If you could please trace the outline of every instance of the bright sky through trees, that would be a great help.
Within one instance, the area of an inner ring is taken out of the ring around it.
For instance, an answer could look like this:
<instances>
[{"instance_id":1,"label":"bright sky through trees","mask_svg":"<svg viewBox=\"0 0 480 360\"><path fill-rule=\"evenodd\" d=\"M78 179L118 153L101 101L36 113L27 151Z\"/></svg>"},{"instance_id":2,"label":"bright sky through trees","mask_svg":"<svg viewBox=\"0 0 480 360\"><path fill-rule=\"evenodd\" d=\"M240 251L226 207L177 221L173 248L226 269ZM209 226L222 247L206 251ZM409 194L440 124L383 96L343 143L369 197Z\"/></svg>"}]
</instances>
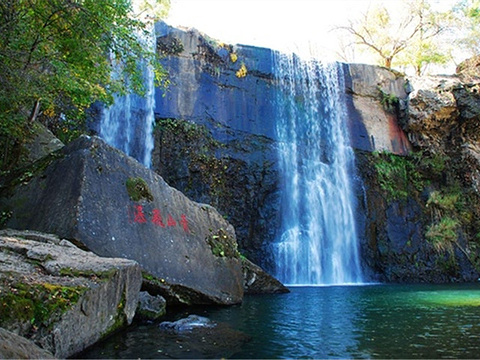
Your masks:
<instances>
[{"instance_id":1,"label":"bright sky through trees","mask_svg":"<svg viewBox=\"0 0 480 360\"><path fill-rule=\"evenodd\" d=\"M212 37L225 42L234 44L238 43L266 47L284 51L294 51L306 55L312 53L323 58L335 59L340 45L336 33L332 32L332 28L344 25L348 19L353 19L368 11L375 3L381 3L392 9L401 5L401 0L246 0L172 0L170 14L166 20L170 25L177 26L194 27ZM448 10L452 5L454 0L431 0L432 5L439 10ZM369 61L361 58L354 58L355 61Z\"/></svg>"}]
</instances>

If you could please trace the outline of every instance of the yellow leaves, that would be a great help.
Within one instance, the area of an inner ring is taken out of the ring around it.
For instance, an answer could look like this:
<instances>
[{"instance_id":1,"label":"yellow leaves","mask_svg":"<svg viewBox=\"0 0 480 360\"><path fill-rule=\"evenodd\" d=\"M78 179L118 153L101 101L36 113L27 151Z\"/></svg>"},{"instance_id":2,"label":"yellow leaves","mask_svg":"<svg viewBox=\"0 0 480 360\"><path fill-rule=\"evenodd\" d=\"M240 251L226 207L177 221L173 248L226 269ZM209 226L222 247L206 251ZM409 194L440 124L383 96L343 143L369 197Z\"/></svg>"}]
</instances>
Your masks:
<instances>
[{"instance_id":1,"label":"yellow leaves","mask_svg":"<svg viewBox=\"0 0 480 360\"><path fill-rule=\"evenodd\" d=\"M230 59L232 63L235 63L237 61L238 57L239 56L235 53L233 52L231 53L230 54Z\"/></svg>"},{"instance_id":2,"label":"yellow leaves","mask_svg":"<svg viewBox=\"0 0 480 360\"><path fill-rule=\"evenodd\" d=\"M243 62L240 68L236 73L237 78L242 78L246 77L247 73L247 69L244 63Z\"/></svg>"},{"instance_id":3,"label":"yellow leaves","mask_svg":"<svg viewBox=\"0 0 480 360\"><path fill-rule=\"evenodd\" d=\"M53 108L54 107L50 107L46 109L43 112L44 115L51 118L55 116L56 114Z\"/></svg>"}]
</instances>

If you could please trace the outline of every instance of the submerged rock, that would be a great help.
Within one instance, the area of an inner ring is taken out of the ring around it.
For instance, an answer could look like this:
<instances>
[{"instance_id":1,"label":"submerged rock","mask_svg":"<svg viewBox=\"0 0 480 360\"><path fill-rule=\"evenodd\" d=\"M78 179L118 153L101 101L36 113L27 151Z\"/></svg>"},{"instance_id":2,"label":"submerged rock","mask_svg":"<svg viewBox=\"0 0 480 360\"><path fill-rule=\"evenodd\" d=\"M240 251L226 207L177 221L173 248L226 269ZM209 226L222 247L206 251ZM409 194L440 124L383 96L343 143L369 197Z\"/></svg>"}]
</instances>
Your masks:
<instances>
[{"instance_id":1,"label":"submerged rock","mask_svg":"<svg viewBox=\"0 0 480 360\"><path fill-rule=\"evenodd\" d=\"M155 320L166 314L166 300L162 297L158 295L154 296L145 291L140 291L139 302L138 308L135 316L141 320Z\"/></svg>"},{"instance_id":2,"label":"submerged rock","mask_svg":"<svg viewBox=\"0 0 480 360\"><path fill-rule=\"evenodd\" d=\"M31 171L28 179L15 187L11 187L9 194L4 196L0 209L11 214L6 226L21 229L29 229L54 233L64 238L76 241L100 256L118 257L136 260L146 272L157 279L165 299L185 304L233 304L241 302L243 295L243 276L233 227L211 206L192 202L180 192L167 185L161 177L132 158L109 146L101 138L84 136L71 143L59 152L54 160Z\"/></svg>"},{"instance_id":3,"label":"submerged rock","mask_svg":"<svg viewBox=\"0 0 480 360\"><path fill-rule=\"evenodd\" d=\"M161 347L163 355L170 358L207 358L229 358L241 349L241 346L251 339L248 335L232 328L226 323L218 323L204 317L196 315L190 315L187 317L174 322L164 322L159 325L159 329L164 333L156 346Z\"/></svg>"},{"instance_id":4,"label":"submerged rock","mask_svg":"<svg viewBox=\"0 0 480 360\"><path fill-rule=\"evenodd\" d=\"M0 232L0 314L0 326L28 338L44 349L61 358L69 357L83 350L112 332L131 323L136 309L142 280L140 268L136 262L130 260L114 258L102 258L92 253L83 251L67 241L51 235L45 235L37 232L4 230Z\"/></svg>"},{"instance_id":5,"label":"submerged rock","mask_svg":"<svg viewBox=\"0 0 480 360\"><path fill-rule=\"evenodd\" d=\"M196 315L190 315L186 318L184 318L174 322L163 322L158 326L162 329L174 333L180 333L191 332L196 329L200 329L213 328L217 326L217 324L207 318Z\"/></svg>"}]
</instances>

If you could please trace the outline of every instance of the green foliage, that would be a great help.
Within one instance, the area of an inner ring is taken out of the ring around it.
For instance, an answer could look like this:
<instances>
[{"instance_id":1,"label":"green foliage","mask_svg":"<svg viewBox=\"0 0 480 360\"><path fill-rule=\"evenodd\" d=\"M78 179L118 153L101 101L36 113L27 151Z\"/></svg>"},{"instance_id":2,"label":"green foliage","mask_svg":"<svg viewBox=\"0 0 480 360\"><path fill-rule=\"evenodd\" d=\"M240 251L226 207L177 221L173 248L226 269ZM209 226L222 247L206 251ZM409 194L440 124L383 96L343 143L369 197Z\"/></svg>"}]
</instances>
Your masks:
<instances>
[{"instance_id":1,"label":"green foliage","mask_svg":"<svg viewBox=\"0 0 480 360\"><path fill-rule=\"evenodd\" d=\"M423 67L431 63L441 63L446 60L440 49L439 34L444 33L447 27L445 22L446 14L433 11L427 0L407 0L400 3L401 7L395 9L395 13L389 11L383 3L373 7L357 21L350 21L348 26L338 28L345 31L352 37L351 43L364 49L377 57L381 65L391 68L394 63L401 55L405 55L398 63L402 65L412 65L421 72Z\"/></svg>"},{"instance_id":2,"label":"green foliage","mask_svg":"<svg viewBox=\"0 0 480 360\"><path fill-rule=\"evenodd\" d=\"M457 4L453 9L455 16L456 24L455 24L459 31L457 32L462 35L455 43L455 45L459 45L466 50L472 55L478 55L480 52L480 0L462 0L457 2Z\"/></svg>"},{"instance_id":3,"label":"green foliage","mask_svg":"<svg viewBox=\"0 0 480 360\"><path fill-rule=\"evenodd\" d=\"M157 60L155 52L142 45L140 38L147 30L146 24L136 18L130 0L92 0L76 1L54 0L5 0L0 3L0 77L0 145L10 153L14 147L20 145L28 134L31 120L38 114L47 120L62 124L60 132L74 128L75 123L84 119L86 109L95 101L111 103L115 93L123 94L132 91L142 94L145 90L141 80L141 71L137 65L140 60L148 61L153 66L157 85L164 83L166 74ZM117 59L122 59L121 73L112 77L112 69ZM0 165L5 168L17 158L4 156ZM63 140L68 140L76 134L70 134Z\"/></svg>"},{"instance_id":4,"label":"green foliage","mask_svg":"<svg viewBox=\"0 0 480 360\"><path fill-rule=\"evenodd\" d=\"M167 37L169 38L158 39L157 42L157 51L161 56L176 55L181 54L184 50L184 46L182 42L178 39L174 37Z\"/></svg>"},{"instance_id":5,"label":"green foliage","mask_svg":"<svg viewBox=\"0 0 480 360\"><path fill-rule=\"evenodd\" d=\"M439 191L433 191L430 196L427 202L427 206L433 206L438 209L442 211L449 212L455 211L457 205L459 201L461 194L457 193L453 193L443 194Z\"/></svg>"},{"instance_id":6,"label":"green foliage","mask_svg":"<svg viewBox=\"0 0 480 360\"><path fill-rule=\"evenodd\" d=\"M425 184L424 180L418 170L415 163L411 157L401 156L386 152L374 152L374 163L377 173L380 186L387 194L391 200L406 200L410 193L411 188L421 192Z\"/></svg>"},{"instance_id":7,"label":"green foliage","mask_svg":"<svg viewBox=\"0 0 480 360\"><path fill-rule=\"evenodd\" d=\"M212 196L211 203L214 206L218 206L218 201L219 197L228 193L226 185L227 179L227 172L231 163L230 158L216 158L216 151L225 145L213 138L210 132L205 126L196 124L185 120L169 119L158 119L156 125L156 131L160 131L161 147L164 146L176 148L178 152L177 158L182 159L189 159L188 169L190 173L198 174L201 179L201 184L207 184L209 195ZM189 183L184 190L187 191L196 186L194 177L190 176L188 180ZM168 168L161 173L168 178Z\"/></svg>"},{"instance_id":8,"label":"green foliage","mask_svg":"<svg viewBox=\"0 0 480 360\"><path fill-rule=\"evenodd\" d=\"M444 65L451 59L445 49L441 49L441 45L431 39L425 40L418 38L413 41L408 51L402 52L398 57L396 62L400 65L411 66L414 68L416 76L422 76L427 70L429 65L433 64Z\"/></svg>"},{"instance_id":9,"label":"green foliage","mask_svg":"<svg viewBox=\"0 0 480 360\"><path fill-rule=\"evenodd\" d=\"M458 220L448 217L444 217L437 223L430 225L427 230L426 234L426 238L432 245L437 252L442 253L446 252L453 253L453 246L457 241L458 236L457 232L460 224Z\"/></svg>"},{"instance_id":10,"label":"green foliage","mask_svg":"<svg viewBox=\"0 0 480 360\"><path fill-rule=\"evenodd\" d=\"M387 93L383 91L381 87L378 87L381 97L380 102L383 107L386 111L394 112L398 106L399 104L399 99L396 95Z\"/></svg>"},{"instance_id":11,"label":"green foliage","mask_svg":"<svg viewBox=\"0 0 480 360\"><path fill-rule=\"evenodd\" d=\"M151 202L154 199L150 189L149 189L148 185L145 180L139 177L134 178L128 178L126 181L126 186L127 192L131 200L135 201L139 201L143 199Z\"/></svg>"},{"instance_id":12,"label":"green foliage","mask_svg":"<svg viewBox=\"0 0 480 360\"><path fill-rule=\"evenodd\" d=\"M219 257L240 258L240 254L238 251L236 242L222 227L214 233L207 237L206 241L211 248L213 255Z\"/></svg>"},{"instance_id":13,"label":"green foliage","mask_svg":"<svg viewBox=\"0 0 480 360\"><path fill-rule=\"evenodd\" d=\"M85 270L73 269L68 267L66 268L61 268L59 272L61 276L72 277L76 278L81 277L88 278L92 280L96 280L105 281L111 279L116 273L116 269L113 269L105 271L96 272L92 270Z\"/></svg>"},{"instance_id":14,"label":"green foliage","mask_svg":"<svg viewBox=\"0 0 480 360\"><path fill-rule=\"evenodd\" d=\"M421 151L419 151L411 154L414 160L418 165L421 171L429 175L429 177L442 175L446 169L447 157L444 155L437 153L433 153L433 154Z\"/></svg>"}]
</instances>

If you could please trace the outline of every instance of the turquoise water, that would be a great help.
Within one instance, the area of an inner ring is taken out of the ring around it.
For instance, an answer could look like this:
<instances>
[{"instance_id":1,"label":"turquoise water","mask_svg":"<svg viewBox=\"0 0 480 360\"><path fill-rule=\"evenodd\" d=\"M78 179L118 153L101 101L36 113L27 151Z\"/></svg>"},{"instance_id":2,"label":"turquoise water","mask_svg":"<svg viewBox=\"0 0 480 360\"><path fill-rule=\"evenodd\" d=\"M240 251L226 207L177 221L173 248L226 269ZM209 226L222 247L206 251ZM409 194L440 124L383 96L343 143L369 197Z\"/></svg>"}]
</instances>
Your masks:
<instances>
[{"instance_id":1,"label":"turquoise water","mask_svg":"<svg viewBox=\"0 0 480 360\"><path fill-rule=\"evenodd\" d=\"M190 344L188 336L172 337L161 332L157 324L138 325L111 338L106 342L84 354L86 358L263 358L464 358L480 358L480 284L466 285L407 285L379 285L291 288L291 293L280 295L247 296L242 305L230 307L200 308L188 310L189 313L205 316L219 323L227 323L232 329L241 331L250 337L249 341L238 346L221 343L222 339L201 339L202 343L212 342L214 346L200 348L193 340ZM187 316L186 312L176 316Z\"/></svg>"}]
</instances>

